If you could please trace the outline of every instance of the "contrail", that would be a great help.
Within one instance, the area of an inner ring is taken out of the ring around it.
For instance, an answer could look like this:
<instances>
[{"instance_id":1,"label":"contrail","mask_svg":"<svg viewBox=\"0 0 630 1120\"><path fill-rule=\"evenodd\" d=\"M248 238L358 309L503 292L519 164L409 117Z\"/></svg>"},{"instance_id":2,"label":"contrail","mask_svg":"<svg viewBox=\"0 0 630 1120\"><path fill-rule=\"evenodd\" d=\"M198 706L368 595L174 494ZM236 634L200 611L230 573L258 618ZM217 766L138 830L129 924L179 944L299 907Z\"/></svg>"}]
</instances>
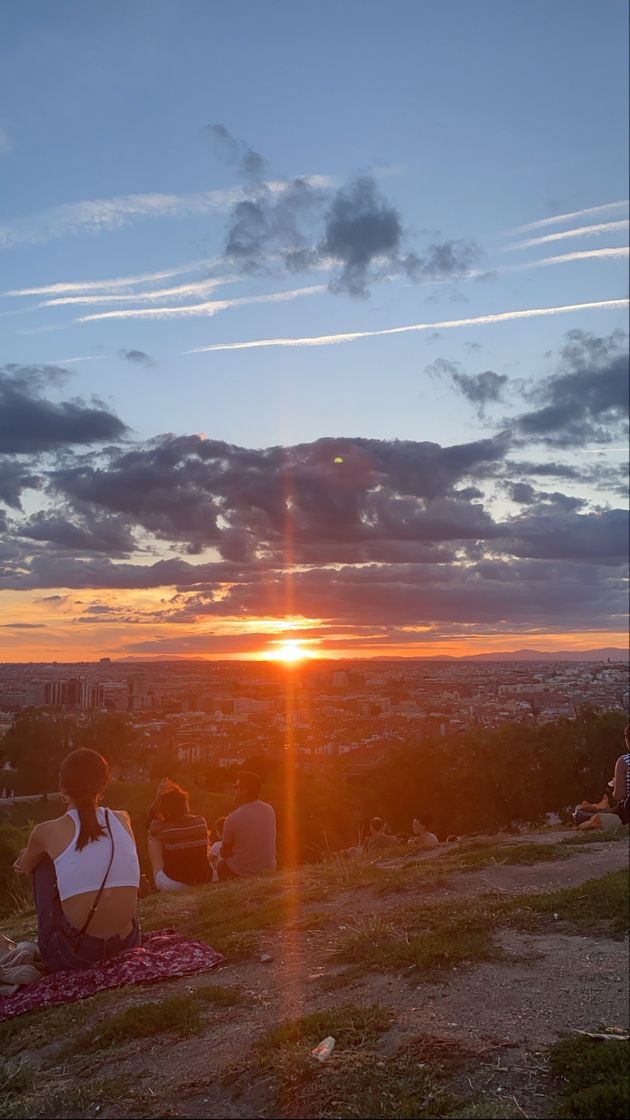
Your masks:
<instances>
[{"instance_id":1,"label":"contrail","mask_svg":"<svg viewBox=\"0 0 630 1120\"><path fill-rule=\"evenodd\" d=\"M622 201L613 202L562 214L546 218L514 228L511 233L524 233L549 226L562 224L566 222L600 213L622 210L627 210L630 205L629 200L620 200Z\"/></svg>"},{"instance_id":2,"label":"contrail","mask_svg":"<svg viewBox=\"0 0 630 1120\"><path fill-rule=\"evenodd\" d=\"M622 220L579 227L517 242L502 248L502 252L532 247L560 240L585 236L594 236L598 234L615 230L628 229L630 223L627 218Z\"/></svg>"},{"instance_id":3,"label":"contrail","mask_svg":"<svg viewBox=\"0 0 630 1120\"><path fill-rule=\"evenodd\" d=\"M103 293L96 295L64 295L42 301L36 305L38 308L54 306L77 305L94 305L136 301L141 302L153 302L168 298L180 299L196 295L200 296L206 294L223 285L236 282L242 278L235 276L225 276L210 279L182 284L168 288L152 289L137 291L128 291L123 294L111 294Z\"/></svg>"},{"instance_id":4,"label":"contrail","mask_svg":"<svg viewBox=\"0 0 630 1120\"><path fill-rule=\"evenodd\" d=\"M86 322L109 319L174 318L186 318L200 315L211 316L229 308L248 304L280 302L328 290L324 284L263 295L211 301L178 307L140 308L103 312L77 317L73 322Z\"/></svg>"},{"instance_id":5,"label":"contrail","mask_svg":"<svg viewBox=\"0 0 630 1120\"><path fill-rule=\"evenodd\" d=\"M535 268L567 263L574 261L590 259L620 259L629 257L629 246L623 246L576 251L515 265L500 267L499 272L527 270Z\"/></svg>"},{"instance_id":6,"label":"contrail","mask_svg":"<svg viewBox=\"0 0 630 1120\"><path fill-rule=\"evenodd\" d=\"M51 295L87 292L116 291L142 283L148 283L168 279L217 265L217 260L204 259L164 270L110 279L62 282L58 282L43 286L9 290L2 293L3 296L16 297L38 295Z\"/></svg>"},{"instance_id":7,"label":"contrail","mask_svg":"<svg viewBox=\"0 0 630 1120\"><path fill-rule=\"evenodd\" d=\"M46 362L45 364L50 365L58 366L94 360L103 360L107 355L91 355L89 356L80 356L54 360Z\"/></svg>"},{"instance_id":8,"label":"contrail","mask_svg":"<svg viewBox=\"0 0 630 1120\"><path fill-rule=\"evenodd\" d=\"M183 352L189 354L213 351L249 349L267 347L275 347L320 346L352 342L365 338L385 336L430 330L456 328L465 326L484 325L508 321L533 318L593 309L621 309L629 307L630 299L619 299L591 302L562 306L511 311L464 319L424 323L378 330L301 338L284 338L264 339L246 342L215 344L196 348Z\"/></svg>"}]
</instances>

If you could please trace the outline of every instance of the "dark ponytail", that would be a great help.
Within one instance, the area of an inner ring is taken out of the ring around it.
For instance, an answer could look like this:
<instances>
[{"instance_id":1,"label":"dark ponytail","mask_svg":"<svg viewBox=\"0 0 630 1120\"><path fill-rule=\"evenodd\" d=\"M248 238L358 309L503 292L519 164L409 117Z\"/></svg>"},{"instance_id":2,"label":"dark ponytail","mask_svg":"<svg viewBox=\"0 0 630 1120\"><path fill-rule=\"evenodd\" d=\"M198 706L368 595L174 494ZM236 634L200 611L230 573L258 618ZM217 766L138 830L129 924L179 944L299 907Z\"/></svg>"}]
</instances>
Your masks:
<instances>
[{"instance_id":1,"label":"dark ponytail","mask_svg":"<svg viewBox=\"0 0 630 1120\"><path fill-rule=\"evenodd\" d=\"M97 752L82 747L70 753L62 763L60 769L60 788L75 802L79 817L80 828L75 847L79 852L90 842L98 839L106 834L105 829L99 824L96 812L97 803L107 784L109 776L109 767L105 758Z\"/></svg>"}]
</instances>

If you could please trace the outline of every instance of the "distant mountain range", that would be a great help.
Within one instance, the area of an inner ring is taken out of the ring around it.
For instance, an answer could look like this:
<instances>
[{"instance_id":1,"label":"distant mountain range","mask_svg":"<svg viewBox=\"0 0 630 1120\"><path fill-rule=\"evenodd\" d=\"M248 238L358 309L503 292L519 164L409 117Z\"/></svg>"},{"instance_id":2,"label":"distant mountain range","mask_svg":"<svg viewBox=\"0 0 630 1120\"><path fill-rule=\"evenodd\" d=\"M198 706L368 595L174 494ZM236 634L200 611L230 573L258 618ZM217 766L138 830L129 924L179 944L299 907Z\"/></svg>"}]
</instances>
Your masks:
<instances>
[{"instance_id":1,"label":"distant mountain range","mask_svg":"<svg viewBox=\"0 0 630 1120\"><path fill-rule=\"evenodd\" d=\"M581 651L559 651L549 652L526 648L512 651L492 652L461 656L443 655L432 657L425 655L427 660L472 661L542 661L546 662L557 661L627 661L629 657L629 651L614 647L604 647Z\"/></svg>"}]
</instances>

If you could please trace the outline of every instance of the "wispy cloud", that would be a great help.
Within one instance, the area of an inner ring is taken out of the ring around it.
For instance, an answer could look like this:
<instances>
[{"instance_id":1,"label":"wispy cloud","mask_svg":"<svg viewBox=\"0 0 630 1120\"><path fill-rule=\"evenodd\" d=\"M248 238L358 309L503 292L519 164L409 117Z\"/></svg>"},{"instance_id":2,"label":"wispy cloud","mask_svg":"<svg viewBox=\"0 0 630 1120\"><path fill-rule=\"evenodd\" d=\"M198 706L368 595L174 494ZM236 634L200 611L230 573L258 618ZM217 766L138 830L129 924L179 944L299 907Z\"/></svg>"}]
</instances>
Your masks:
<instances>
[{"instance_id":1,"label":"wispy cloud","mask_svg":"<svg viewBox=\"0 0 630 1120\"><path fill-rule=\"evenodd\" d=\"M221 286L238 281L239 277L224 276L165 288L142 291L128 292L124 294L112 294L60 296L40 302L37 306L42 307L73 305L88 305L109 304L119 302L153 302L168 298L182 299L190 296L206 294Z\"/></svg>"},{"instance_id":2,"label":"wispy cloud","mask_svg":"<svg viewBox=\"0 0 630 1120\"><path fill-rule=\"evenodd\" d=\"M621 299L600 301L553 307L518 310L463 319L414 324L405 326L360 332L349 332L331 335L300 338L276 338L232 343L214 344L185 351L185 355L211 351L250 349L268 347L285 347L320 346L353 342L361 339L440 329L448 329L468 326L485 325L515 320L535 318L591 309L621 309L629 307L630 299Z\"/></svg>"},{"instance_id":3,"label":"wispy cloud","mask_svg":"<svg viewBox=\"0 0 630 1120\"><path fill-rule=\"evenodd\" d=\"M557 232L539 237L519 241L505 247L502 251L509 251L528 248L561 240L580 237L595 236L605 232L611 232L617 230L627 230L630 224L627 218L617 221L594 224Z\"/></svg>"},{"instance_id":4,"label":"wispy cloud","mask_svg":"<svg viewBox=\"0 0 630 1120\"><path fill-rule=\"evenodd\" d=\"M170 269L117 278L95 280L58 282L42 286L9 290L2 293L3 296L14 297L41 295L52 295L69 293L118 291L138 284L154 282L198 271L216 264L216 261L206 259L184 264Z\"/></svg>"},{"instance_id":5,"label":"wispy cloud","mask_svg":"<svg viewBox=\"0 0 630 1120\"><path fill-rule=\"evenodd\" d=\"M602 248L588 250L580 250L519 264L502 267L499 271L519 271L591 259L618 259L629 258L629 246Z\"/></svg>"},{"instance_id":6,"label":"wispy cloud","mask_svg":"<svg viewBox=\"0 0 630 1120\"><path fill-rule=\"evenodd\" d=\"M77 317L74 322L83 322L110 319L133 319L152 318L156 319L183 318L198 316L213 316L219 312L233 307L251 304L281 302L321 292L328 290L324 284L263 295L243 297L225 300L217 300L177 307L139 308L104 312Z\"/></svg>"},{"instance_id":7,"label":"wispy cloud","mask_svg":"<svg viewBox=\"0 0 630 1120\"><path fill-rule=\"evenodd\" d=\"M55 359L45 363L52 366L62 366L77 363L96 360L103 360L107 355L90 355L88 356L79 356L60 359Z\"/></svg>"},{"instance_id":8,"label":"wispy cloud","mask_svg":"<svg viewBox=\"0 0 630 1120\"><path fill-rule=\"evenodd\" d=\"M608 212L627 211L630 204L629 200L621 200L575 211L556 215L513 228L512 233L523 233L555 225L559 225L585 217Z\"/></svg>"},{"instance_id":9,"label":"wispy cloud","mask_svg":"<svg viewBox=\"0 0 630 1120\"><path fill-rule=\"evenodd\" d=\"M183 217L215 210L227 210L246 196L242 186L221 190L176 194L153 193L124 195L110 198L83 201L56 206L29 216L14 219L0 226L0 248L8 249L21 245L37 245L68 235L119 230L137 220L164 217ZM304 176L304 181L314 187L330 187L332 180L325 176ZM287 188L287 181L271 181L264 184L269 192L281 195Z\"/></svg>"}]
</instances>

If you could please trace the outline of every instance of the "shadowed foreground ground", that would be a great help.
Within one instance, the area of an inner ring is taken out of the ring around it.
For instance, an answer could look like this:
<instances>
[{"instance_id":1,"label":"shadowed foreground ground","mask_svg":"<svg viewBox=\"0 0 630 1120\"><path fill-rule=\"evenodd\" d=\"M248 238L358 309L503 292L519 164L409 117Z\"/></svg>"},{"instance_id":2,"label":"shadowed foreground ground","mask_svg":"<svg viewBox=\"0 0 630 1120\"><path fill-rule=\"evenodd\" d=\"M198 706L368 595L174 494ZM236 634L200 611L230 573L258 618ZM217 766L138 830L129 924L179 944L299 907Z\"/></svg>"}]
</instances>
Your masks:
<instances>
[{"instance_id":1,"label":"shadowed foreground ground","mask_svg":"<svg viewBox=\"0 0 630 1120\"><path fill-rule=\"evenodd\" d=\"M628 1027L627 952L627 833L618 840L593 842L573 833L550 832L472 841L417 858L402 852L381 862L338 860L257 881L202 888L175 898L153 896L142 903L144 928L174 926L225 951L228 962L213 974L103 993L81 1003L26 1015L0 1027L3 1061L0 1067L0 1117L480 1117L625 1116L616 1070L625 1060L626 1042L593 1042L575 1034L566 1051L553 1045L572 1032ZM308 1055L312 1046L331 1033L337 1040L332 1057L320 1066ZM32 934L32 914L22 914L7 932L22 937Z\"/></svg>"}]
</instances>

